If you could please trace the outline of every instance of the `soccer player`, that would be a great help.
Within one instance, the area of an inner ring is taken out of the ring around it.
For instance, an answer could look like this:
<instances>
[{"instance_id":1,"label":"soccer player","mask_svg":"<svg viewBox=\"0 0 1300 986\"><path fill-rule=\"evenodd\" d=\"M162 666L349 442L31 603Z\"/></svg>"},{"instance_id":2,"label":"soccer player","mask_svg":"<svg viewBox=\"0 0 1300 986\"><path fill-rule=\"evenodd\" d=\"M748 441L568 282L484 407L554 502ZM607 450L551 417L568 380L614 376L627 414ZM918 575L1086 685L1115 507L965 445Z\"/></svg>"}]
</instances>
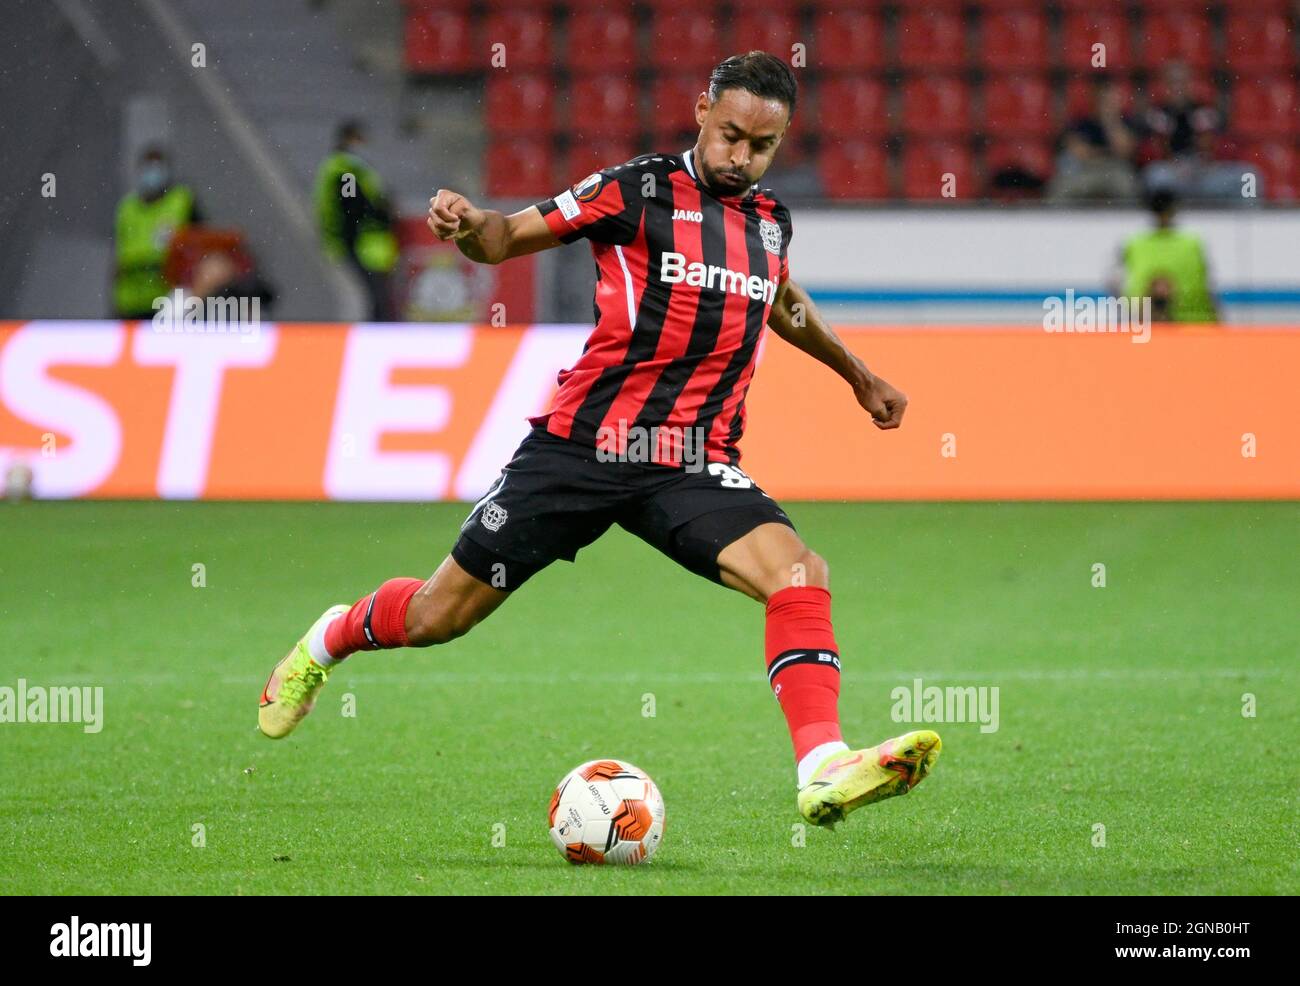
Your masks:
<instances>
[{"instance_id":1,"label":"soccer player","mask_svg":"<svg viewBox=\"0 0 1300 986\"><path fill-rule=\"evenodd\" d=\"M440 644L461 636L494 611L533 575L560 557L569 561L616 523L699 575L745 594L766 605L766 674L791 731L796 766L798 810L811 823L831 825L864 804L907 792L929 773L942 747L934 731L920 730L856 751L843 742L838 717L840 657L832 627L828 564L804 544L785 512L738 466L747 392L765 325L845 379L879 430L899 427L907 399L846 349L787 270L792 219L774 193L755 184L770 167L796 107L796 83L792 71L775 56L756 51L728 58L716 67L695 105L698 142L683 153L645 155L590 175L554 197L510 216L477 207L461 194L441 188L430 202L428 226L474 261L492 264L586 238L597 262L596 325L574 367L559 372L557 393L485 496L473 506L449 555L429 579L393 578L355 603L328 609L272 672L261 696L260 727L268 737L285 737L310 710L333 667L357 651Z\"/></svg>"}]
</instances>

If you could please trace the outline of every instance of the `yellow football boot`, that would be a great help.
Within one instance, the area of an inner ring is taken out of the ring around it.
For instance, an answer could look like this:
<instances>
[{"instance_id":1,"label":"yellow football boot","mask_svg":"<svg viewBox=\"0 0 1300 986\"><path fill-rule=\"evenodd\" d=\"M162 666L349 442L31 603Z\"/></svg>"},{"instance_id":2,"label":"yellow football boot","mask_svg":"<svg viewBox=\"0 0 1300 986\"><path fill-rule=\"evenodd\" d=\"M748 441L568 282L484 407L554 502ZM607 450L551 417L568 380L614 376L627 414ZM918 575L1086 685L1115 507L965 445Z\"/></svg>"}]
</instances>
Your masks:
<instances>
[{"instance_id":1,"label":"yellow football boot","mask_svg":"<svg viewBox=\"0 0 1300 986\"><path fill-rule=\"evenodd\" d=\"M350 610L348 605L334 605L323 614L272 671L261 696L259 712L259 727L266 736L277 739L288 735L313 708L316 696L327 681L331 669L323 667L311 659L307 644L319 626Z\"/></svg>"},{"instance_id":2,"label":"yellow football boot","mask_svg":"<svg viewBox=\"0 0 1300 986\"><path fill-rule=\"evenodd\" d=\"M797 804L801 815L811 823L830 827L861 806L908 792L927 776L939 756L942 744L938 734L930 730L918 730L885 741L873 748L835 753L818 766L807 783L798 792Z\"/></svg>"}]
</instances>

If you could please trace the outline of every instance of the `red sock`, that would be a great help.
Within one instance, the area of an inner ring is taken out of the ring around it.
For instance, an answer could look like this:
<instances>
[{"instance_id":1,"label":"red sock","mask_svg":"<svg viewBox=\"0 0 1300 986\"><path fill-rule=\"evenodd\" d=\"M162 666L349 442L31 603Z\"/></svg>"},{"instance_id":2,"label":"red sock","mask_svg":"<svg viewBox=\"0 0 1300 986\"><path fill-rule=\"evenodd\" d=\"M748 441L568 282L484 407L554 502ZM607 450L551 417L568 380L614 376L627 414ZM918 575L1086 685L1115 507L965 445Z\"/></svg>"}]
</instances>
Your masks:
<instances>
[{"instance_id":1,"label":"red sock","mask_svg":"<svg viewBox=\"0 0 1300 986\"><path fill-rule=\"evenodd\" d=\"M407 646L405 619L410 600L416 591L424 584L423 580L412 578L394 578L385 582L374 592L358 600L348 612L334 619L326 628L324 638L325 647L331 657L339 661L357 651L394 648Z\"/></svg>"},{"instance_id":2,"label":"red sock","mask_svg":"<svg viewBox=\"0 0 1300 986\"><path fill-rule=\"evenodd\" d=\"M819 744L842 740L837 711L840 673L840 664L830 616L831 598L829 591L819 587L792 586L780 590L769 597L766 609L766 632L765 651L769 680L788 723L797 762Z\"/></svg>"}]
</instances>

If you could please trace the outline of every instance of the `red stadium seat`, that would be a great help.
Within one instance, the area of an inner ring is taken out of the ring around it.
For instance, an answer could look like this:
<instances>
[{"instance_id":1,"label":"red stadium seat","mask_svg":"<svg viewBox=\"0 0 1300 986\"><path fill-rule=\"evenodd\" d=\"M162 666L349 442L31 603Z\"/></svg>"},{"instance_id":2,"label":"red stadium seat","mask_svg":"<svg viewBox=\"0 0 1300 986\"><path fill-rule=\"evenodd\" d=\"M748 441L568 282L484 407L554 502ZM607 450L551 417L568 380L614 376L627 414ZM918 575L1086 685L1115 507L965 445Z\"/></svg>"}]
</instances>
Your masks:
<instances>
[{"instance_id":1,"label":"red stadium seat","mask_svg":"<svg viewBox=\"0 0 1300 986\"><path fill-rule=\"evenodd\" d=\"M1054 133L1059 125L1050 88L1039 76L996 76L987 79L983 88L984 111L982 115L983 129L991 135L1013 135Z\"/></svg>"},{"instance_id":2,"label":"red stadium seat","mask_svg":"<svg viewBox=\"0 0 1300 986\"><path fill-rule=\"evenodd\" d=\"M630 140L604 139L584 142L571 147L563 162L562 173L557 175L554 186L556 192L573 185L594 172L626 162L636 156L640 150Z\"/></svg>"},{"instance_id":3,"label":"red stadium seat","mask_svg":"<svg viewBox=\"0 0 1300 986\"><path fill-rule=\"evenodd\" d=\"M1244 156L1245 160L1257 164L1264 184L1263 193L1267 199L1277 201L1294 201L1300 198L1300 148L1294 144L1277 141L1257 143L1248 147Z\"/></svg>"},{"instance_id":4,"label":"red stadium seat","mask_svg":"<svg viewBox=\"0 0 1300 986\"><path fill-rule=\"evenodd\" d=\"M971 129L970 94L967 85L961 78L954 76L924 76L911 79L904 84L902 96L902 128L912 134L928 136L954 136L967 134Z\"/></svg>"},{"instance_id":5,"label":"red stadium seat","mask_svg":"<svg viewBox=\"0 0 1300 986\"><path fill-rule=\"evenodd\" d=\"M485 60L473 43L471 21L468 11L437 8L408 10L404 27L404 66L408 72L425 73L462 73L484 68Z\"/></svg>"},{"instance_id":6,"label":"red stadium seat","mask_svg":"<svg viewBox=\"0 0 1300 986\"><path fill-rule=\"evenodd\" d=\"M506 70L534 70L550 68L552 64L550 42L553 32L551 22L545 11L513 10L491 12L484 22L479 41L482 62L485 67L491 66L493 56L499 51L504 57ZM497 45L505 46L498 50Z\"/></svg>"},{"instance_id":7,"label":"red stadium seat","mask_svg":"<svg viewBox=\"0 0 1300 986\"><path fill-rule=\"evenodd\" d=\"M1285 15L1289 7L1293 5L1294 0L1220 0L1221 5L1229 15L1237 13L1250 13L1258 16L1281 13Z\"/></svg>"},{"instance_id":8,"label":"red stadium seat","mask_svg":"<svg viewBox=\"0 0 1300 986\"><path fill-rule=\"evenodd\" d=\"M1065 67L1073 71L1128 71L1132 70L1130 23L1121 11L1096 13L1079 11L1068 13L1062 23L1062 46L1060 50ZM1104 56L1104 65L1093 65L1096 56ZM1094 52L1094 45L1104 45L1104 49Z\"/></svg>"},{"instance_id":9,"label":"red stadium seat","mask_svg":"<svg viewBox=\"0 0 1300 986\"><path fill-rule=\"evenodd\" d=\"M630 138L636 135L640 128L639 98L640 89L629 75L605 75L601 76L581 76L573 79L570 94L570 108L572 115L569 125L573 131L587 137Z\"/></svg>"},{"instance_id":10,"label":"red stadium seat","mask_svg":"<svg viewBox=\"0 0 1300 986\"><path fill-rule=\"evenodd\" d=\"M793 53L792 46L796 43L808 43L807 34L799 29L797 19L793 14L751 9L747 6L737 7L738 15L734 21L734 32L728 53L756 50L766 51L789 63Z\"/></svg>"},{"instance_id":11,"label":"red stadium seat","mask_svg":"<svg viewBox=\"0 0 1300 986\"><path fill-rule=\"evenodd\" d=\"M1172 13L1148 13L1140 23L1137 34L1137 50L1147 67L1157 68L1171 61L1181 61L1198 70L1208 70L1213 64L1212 32L1209 18L1203 13L1189 12Z\"/></svg>"},{"instance_id":12,"label":"red stadium seat","mask_svg":"<svg viewBox=\"0 0 1300 986\"><path fill-rule=\"evenodd\" d=\"M1300 100L1295 83L1288 78L1240 80L1233 86L1229 127L1233 133L1252 138L1287 137L1300 136Z\"/></svg>"},{"instance_id":13,"label":"red stadium seat","mask_svg":"<svg viewBox=\"0 0 1300 986\"><path fill-rule=\"evenodd\" d=\"M638 63L636 25L630 13L622 10L608 10L601 8L575 7L566 26L562 51L563 63L572 73L605 73L632 72Z\"/></svg>"},{"instance_id":14,"label":"red stadium seat","mask_svg":"<svg viewBox=\"0 0 1300 986\"><path fill-rule=\"evenodd\" d=\"M982 14L979 51L981 65L988 71L1009 71L1044 70L1049 67L1049 55L1054 62L1058 53L1050 42L1046 15L1039 9L1022 8L987 10Z\"/></svg>"},{"instance_id":15,"label":"red stadium seat","mask_svg":"<svg viewBox=\"0 0 1300 986\"><path fill-rule=\"evenodd\" d=\"M878 14L856 9L819 10L814 15L813 37L808 64L820 70L868 71L881 69L884 65L884 45L883 22Z\"/></svg>"},{"instance_id":16,"label":"red stadium seat","mask_svg":"<svg viewBox=\"0 0 1300 986\"><path fill-rule=\"evenodd\" d=\"M894 0L813 0L812 5L819 11L840 10L861 10L878 11L883 7L890 4ZM960 6L960 0L935 0L930 5L933 9L956 8Z\"/></svg>"},{"instance_id":17,"label":"red stadium seat","mask_svg":"<svg viewBox=\"0 0 1300 986\"><path fill-rule=\"evenodd\" d=\"M1269 14L1233 12L1228 15L1225 24L1225 44L1226 60L1229 67L1242 72L1290 72L1296 68L1295 41L1286 17L1278 13Z\"/></svg>"},{"instance_id":18,"label":"red stadium seat","mask_svg":"<svg viewBox=\"0 0 1300 986\"><path fill-rule=\"evenodd\" d=\"M824 141L817 156L818 170L825 196L841 199L884 199L892 197L890 168L887 153L880 142L848 140L844 141Z\"/></svg>"},{"instance_id":19,"label":"red stadium seat","mask_svg":"<svg viewBox=\"0 0 1300 986\"><path fill-rule=\"evenodd\" d=\"M1072 78L1067 82L1065 108L1066 122L1093 115L1093 85L1095 76L1086 74ZM1115 81L1119 87L1124 103L1124 112L1129 113L1135 109L1134 88L1130 80L1119 76Z\"/></svg>"},{"instance_id":20,"label":"red stadium seat","mask_svg":"<svg viewBox=\"0 0 1300 986\"><path fill-rule=\"evenodd\" d=\"M1189 87L1192 96L1203 105L1213 106L1217 105L1216 89L1211 78L1208 73L1198 72L1192 72ZM1163 78L1157 74L1149 83L1149 91L1152 105L1161 105L1169 101L1169 88Z\"/></svg>"},{"instance_id":21,"label":"red stadium seat","mask_svg":"<svg viewBox=\"0 0 1300 986\"><path fill-rule=\"evenodd\" d=\"M560 190L549 187L553 160L551 143L547 138L515 136L491 141L486 150L486 186L489 196L539 199Z\"/></svg>"},{"instance_id":22,"label":"red stadium seat","mask_svg":"<svg viewBox=\"0 0 1300 986\"><path fill-rule=\"evenodd\" d=\"M850 138L856 135L878 135L887 133L891 129L885 85L881 81L855 76L832 76L824 79L817 90L817 127L826 134L841 138Z\"/></svg>"},{"instance_id":23,"label":"red stadium seat","mask_svg":"<svg viewBox=\"0 0 1300 986\"><path fill-rule=\"evenodd\" d=\"M1123 14L1127 7L1131 5L1130 0L1057 0L1058 5L1065 13L1080 12L1114 14Z\"/></svg>"},{"instance_id":24,"label":"red stadium seat","mask_svg":"<svg viewBox=\"0 0 1300 986\"><path fill-rule=\"evenodd\" d=\"M554 128L554 89L551 77L544 75L501 72L489 72L485 89L486 121L489 131L496 136L507 136L513 133L550 133Z\"/></svg>"},{"instance_id":25,"label":"red stadium seat","mask_svg":"<svg viewBox=\"0 0 1300 986\"><path fill-rule=\"evenodd\" d=\"M900 67L910 71L925 71L963 68L966 64L965 26L959 13L927 10L905 10L897 20L897 57Z\"/></svg>"},{"instance_id":26,"label":"red stadium seat","mask_svg":"<svg viewBox=\"0 0 1300 986\"><path fill-rule=\"evenodd\" d=\"M951 174L955 179L955 200L969 201L976 196L972 155L964 144L948 141L911 140L903 148L902 163L902 182L904 198L913 199L944 199L946 176Z\"/></svg>"},{"instance_id":27,"label":"red stadium seat","mask_svg":"<svg viewBox=\"0 0 1300 986\"><path fill-rule=\"evenodd\" d=\"M1014 140L1000 140L990 144L985 151L985 171L990 175L1007 168L1016 166L1045 180L1051 177L1055 169L1055 159L1052 142L1046 139L1027 138Z\"/></svg>"},{"instance_id":28,"label":"red stadium seat","mask_svg":"<svg viewBox=\"0 0 1300 986\"><path fill-rule=\"evenodd\" d=\"M699 129L694 116L694 107L700 93L706 89L708 80L699 73L658 76L646 89L646 129L651 133L655 150L668 150L677 147L677 142L686 134L693 139ZM690 145L683 144L682 149Z\"/></svg>"},{"instance_id":29,"label":"red stadium seat","mask_svg":"<svg viewBox=\"0 0 1300 986\"><path fill-rule=\"evenodd\" d=\"M725 37L718 26L722 20L714 9L672 9L655 13L653 19L653 42L651 46L651 61L658 70L678 71L708 70L720 61L723 53L732 54L729 38Z\"/></svg>"}]
</instances>

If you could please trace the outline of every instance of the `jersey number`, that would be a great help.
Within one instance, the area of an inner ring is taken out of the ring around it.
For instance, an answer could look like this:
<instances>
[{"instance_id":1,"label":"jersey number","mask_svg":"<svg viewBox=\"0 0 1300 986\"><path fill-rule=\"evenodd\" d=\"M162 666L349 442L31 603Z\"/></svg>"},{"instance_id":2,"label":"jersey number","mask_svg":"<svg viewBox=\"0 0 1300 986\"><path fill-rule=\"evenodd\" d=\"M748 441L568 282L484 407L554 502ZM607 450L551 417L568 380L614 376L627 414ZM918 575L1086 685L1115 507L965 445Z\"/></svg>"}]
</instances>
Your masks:
<instances>
[{"instance_id":1,"label":"jersey number","mask_svg":"<svg viewBox=\"0 0 1300 986\"><path fill-rule=\"evenodd\" d=\"M713 462L708 465L709 474L721 478L721 487L744 489L752 487L752 480L741 470L737 467L724 463Z\"/></svg>"}]
</instances>

